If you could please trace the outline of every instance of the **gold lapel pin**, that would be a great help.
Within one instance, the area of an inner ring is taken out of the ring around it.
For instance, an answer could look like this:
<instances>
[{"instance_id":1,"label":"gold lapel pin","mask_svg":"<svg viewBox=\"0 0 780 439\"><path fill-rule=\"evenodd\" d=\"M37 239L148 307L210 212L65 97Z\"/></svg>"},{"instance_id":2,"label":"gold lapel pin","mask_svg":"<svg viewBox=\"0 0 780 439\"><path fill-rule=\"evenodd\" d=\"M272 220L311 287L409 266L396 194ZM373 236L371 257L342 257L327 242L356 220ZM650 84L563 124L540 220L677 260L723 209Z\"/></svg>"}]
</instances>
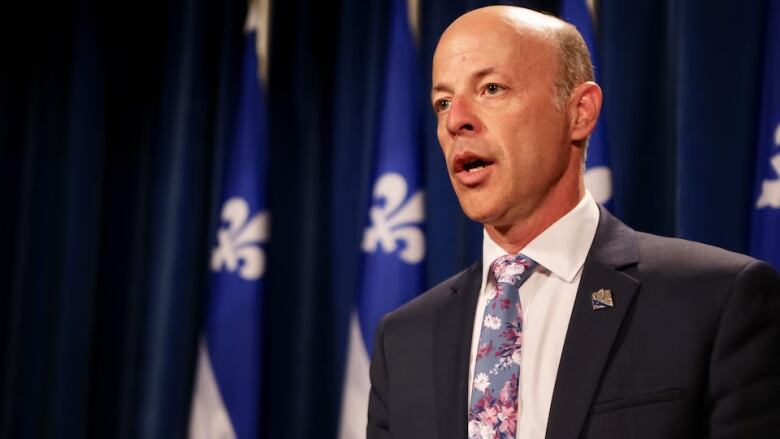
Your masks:
<instances>
[{"instance_id":1,"label":"gold lapel pin","mask_svg":"<svg viewBox=\"0 0 780 439\"><path fill-rule=\"evenodd\" d=\"M599 290L591 294L592 310L600 310L614 307L614 304L611 290L607 289L599 289Z\"/></svg>"}]
</instances>

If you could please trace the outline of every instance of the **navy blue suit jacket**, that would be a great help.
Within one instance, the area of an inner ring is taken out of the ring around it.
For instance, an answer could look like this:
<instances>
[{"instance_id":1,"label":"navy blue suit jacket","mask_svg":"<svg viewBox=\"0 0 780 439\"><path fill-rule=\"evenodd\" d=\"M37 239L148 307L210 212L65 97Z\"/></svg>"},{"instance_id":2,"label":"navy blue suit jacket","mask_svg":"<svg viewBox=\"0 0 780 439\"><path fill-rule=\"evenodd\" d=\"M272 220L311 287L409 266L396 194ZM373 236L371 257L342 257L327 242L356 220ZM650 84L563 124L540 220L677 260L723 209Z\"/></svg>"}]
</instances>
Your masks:
<instances>
[{"instance_id":1,"label":"navy blue suit jacket","mask_svg":"<svg viewBox=\"0 0 780 439\"><path fill-rule=\"evenodd\" d=\"M706 245L636 232L602 209L598 228L585 264L569 324L550 409L546 439L605 439L780 438L780 276L769 265L755 259ZM383 318L377 330L370 370L372 386L369 405L367 434L369 439L408 439L423 438L458 439L467 437L467 390L471 337L482 272L480 261ZM590 294L603 288L612 290L614 308L593 311Z\"/></svg>"}]
</instances>

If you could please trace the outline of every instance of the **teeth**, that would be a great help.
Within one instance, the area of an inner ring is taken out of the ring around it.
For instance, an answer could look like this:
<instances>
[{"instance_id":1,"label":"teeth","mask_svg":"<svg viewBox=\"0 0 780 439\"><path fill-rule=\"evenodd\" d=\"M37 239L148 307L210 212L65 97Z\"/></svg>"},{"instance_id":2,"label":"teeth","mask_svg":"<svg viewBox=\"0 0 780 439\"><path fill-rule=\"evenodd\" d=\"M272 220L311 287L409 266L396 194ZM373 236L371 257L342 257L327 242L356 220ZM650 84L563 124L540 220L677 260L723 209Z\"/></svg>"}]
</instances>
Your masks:
<instances>
[{"instance_id":1,"label":"teeth","mask_svg":"<svg viewBox=\"0 0 780 439\"><path fill-rule=\"evenodd\" d=\"M478 171L483 169L485 167L483 166L479 166L477 167L471 168L467 171L470 173Z\"/></svg>"}]
</instances>

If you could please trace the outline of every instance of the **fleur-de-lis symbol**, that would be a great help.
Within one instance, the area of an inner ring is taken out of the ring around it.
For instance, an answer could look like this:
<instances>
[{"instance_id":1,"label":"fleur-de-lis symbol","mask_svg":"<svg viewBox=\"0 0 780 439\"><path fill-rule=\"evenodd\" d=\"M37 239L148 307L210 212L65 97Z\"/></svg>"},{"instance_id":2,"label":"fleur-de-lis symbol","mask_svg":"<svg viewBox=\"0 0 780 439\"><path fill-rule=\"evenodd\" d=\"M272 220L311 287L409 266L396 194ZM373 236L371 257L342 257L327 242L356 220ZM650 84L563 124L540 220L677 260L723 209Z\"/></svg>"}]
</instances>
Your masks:
<instances>
[{"instance_id":1,"label":"fleur-de-lis symbol","mask_svg":"<svg viewBox=\"0 0 780 439\"><path fill-rule=\"evenodd\" d=\"M756 206L758 209L765 207L780 208L780 152L778 152L770 159L770 163L778 178L772 179L763 179L761 193L757 201ZM776 147L780 147L780 125L779 123L774 132L774 142Z\"/></svg>"},{"instance_id":2,"label":"fleur-de-lis symbol","mask_svg":"<svg viewBox=\"0 0 780 439\"><path fill-rule=\"evenodd\" d=\"M419 263L425 256L425 240L423 232L419 226L424 218L424 200L422 190L416 191L404 204L408 188L404 177L396 173L385 173L377 181L373 190L374 205L370 208L369 215L372 226L365 228L362 245L363 251L370 253L376 251L379 246L387 253L391 253L397 250L399 242L403 243L403 248L399 254L400 259L406 263L413 264Z\"/></svg>"},{"instance_id":3,"label":"fleur-de-lis symbol","mask_svg":"<svg viewBox=\"0 0 780 439\"><path fill-rule=\"evenodd\" d=\"M245 280L252 281L261 278L265 269L265 254L260 245L268 239L269 215L267 210L256 213L247 221L249 217L249 209L248 204L242 197L232 197L224 203L221 213L221 219L225 223L217 232L217 245L212 252L210 268L216 273L224 268L229 272L238 271L238 275Z\"/></svg>"}]
</instances>

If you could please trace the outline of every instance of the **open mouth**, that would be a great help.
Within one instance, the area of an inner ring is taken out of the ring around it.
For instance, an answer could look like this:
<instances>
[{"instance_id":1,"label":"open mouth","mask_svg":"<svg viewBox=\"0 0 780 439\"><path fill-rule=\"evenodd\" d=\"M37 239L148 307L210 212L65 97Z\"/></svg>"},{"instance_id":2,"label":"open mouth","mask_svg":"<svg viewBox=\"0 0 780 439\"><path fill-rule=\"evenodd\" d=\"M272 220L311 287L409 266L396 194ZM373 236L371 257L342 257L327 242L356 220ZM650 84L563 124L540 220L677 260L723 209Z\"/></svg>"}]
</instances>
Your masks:
<instances>
[{"instance_id":1,"label":"open mouth","mask_svg":"<svg viewBox=\"0 0 780 439\"><path fill-rule=\"evenodd\" d=\"M481 159L478 159L465 163L463 167L465 171L470 172L476 172L482 169L489 164L487 161Z\"/></svg>"},{"instance_id":2,"label":"open mouth","mask_svg":"<svg viewBox=\"0 0 780 439\"><path fill-rule=\"evenodd\" d=\"M460 173L464 171L470 173L476 173L494 163L486 158L478 156L475 154L469 152L457 155L454 158L453 169L455 173Z\"/></svg>"}]
</instances>

